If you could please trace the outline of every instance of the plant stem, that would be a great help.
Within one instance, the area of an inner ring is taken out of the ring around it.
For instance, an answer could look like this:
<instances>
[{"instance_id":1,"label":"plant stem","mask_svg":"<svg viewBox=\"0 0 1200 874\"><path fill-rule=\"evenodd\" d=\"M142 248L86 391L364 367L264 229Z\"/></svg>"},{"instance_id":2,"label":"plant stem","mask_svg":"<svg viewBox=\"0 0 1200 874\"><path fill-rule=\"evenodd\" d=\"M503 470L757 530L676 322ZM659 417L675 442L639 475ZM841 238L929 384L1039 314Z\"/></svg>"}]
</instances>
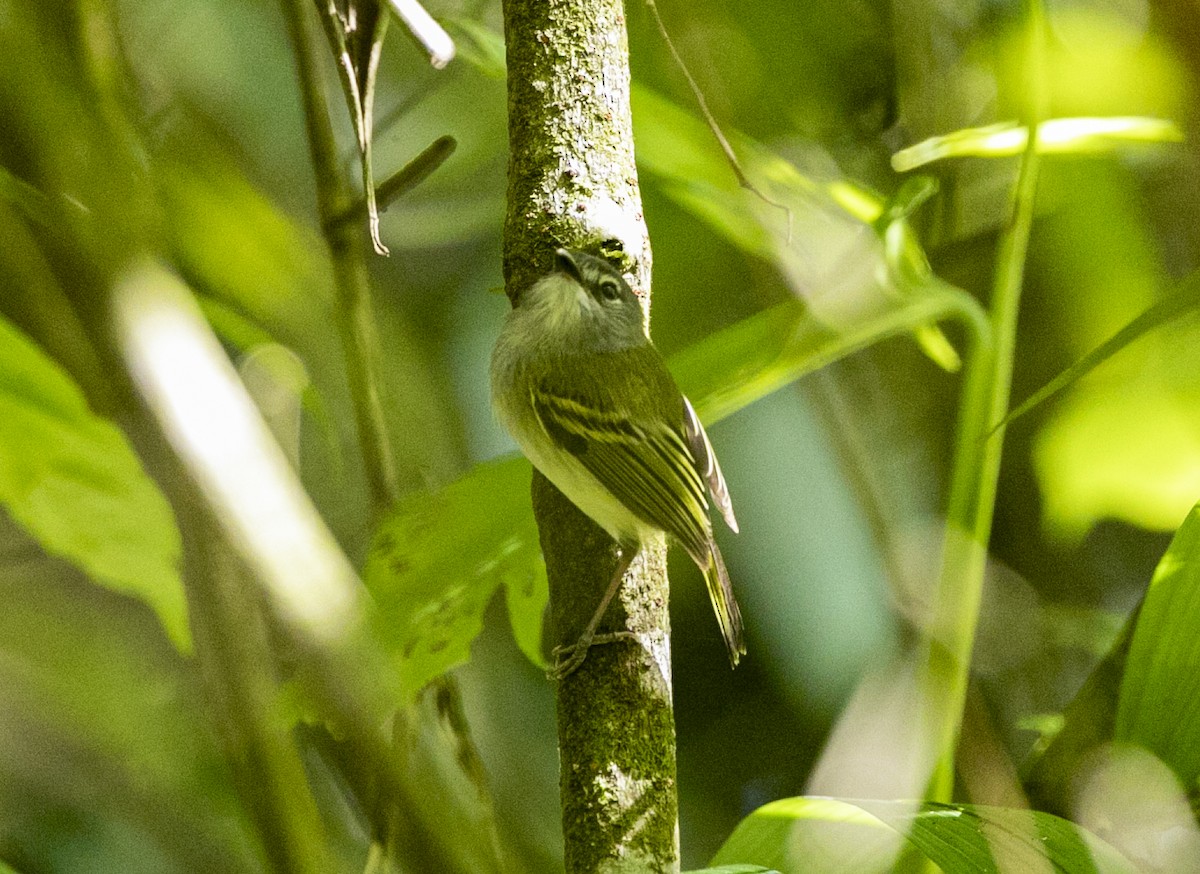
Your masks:
<instances>
[{"instance_id":1,"label":"plant stem","mask_svg":"<svg viewBox=\"0 0 1200 874\"><path fill-rule=\"evenodd\" d=\"M967 689L1001 462L1004 428L990 429L1004 417L1009 404L1019 306L1032 221L1038 173L1037 130L1045 112L1043 61L1045 26L1041 0L1023 0L1027 32L1027 102L1024 121L1030 133L1021 158L1010 217L998 243L997 264L990 309L990 342L977 342L969 352L962 397L952 473L941 571L934 603L927 693L931 696L938 757L929 793L931 800L948 801L952 795L955 751Z\"/></svg>"},{"instance_id":2,"label":"plant stem","mask_svg":"<svg viewBox=\"0 0 1200 874\"><path fill-rule=\"evenodd\" d=\"M373 515L377 519L397 503L401 494L381 400L380 351L371 304L362 232L358 224L344 220L359 208L352 191L339 166L336 144L317 64L320 53L313 28L307 16L305 0L281 0L298 69L317 190L319 220L329 248L339 303L335 315L344 350L351 398L354 407L361 452L371 494ZM431 683L438 701L443 703L455 739L455 753L476 790L493 849L495 869L503 870L493 804L484 774L481 756L469 730L457 681L446 674ZM453 140L440 139L395 181L387 183L398 189L423 178L453 150ZM402 710L395 717L401 722L409 717Z\"/></svg>"},{"instance_id":3,"label":"plant stem","mask_svg":"<svg viewBox=\"0 0 1200 874\"><path fill-rule=\"evenodd\" d=\"M363 251L361 228L340 220L353 207L355 200L347 180L342 175L328 109L317 64L319 55L305 0L281 0L297 65L315 177L319 217L330 253L338 300L335 317L345 352L347 376L355 414L360 447L376 518L395 504L399 494L395 463L388 437L381 399L377 338Z\"/></svg>"}]
</instances>

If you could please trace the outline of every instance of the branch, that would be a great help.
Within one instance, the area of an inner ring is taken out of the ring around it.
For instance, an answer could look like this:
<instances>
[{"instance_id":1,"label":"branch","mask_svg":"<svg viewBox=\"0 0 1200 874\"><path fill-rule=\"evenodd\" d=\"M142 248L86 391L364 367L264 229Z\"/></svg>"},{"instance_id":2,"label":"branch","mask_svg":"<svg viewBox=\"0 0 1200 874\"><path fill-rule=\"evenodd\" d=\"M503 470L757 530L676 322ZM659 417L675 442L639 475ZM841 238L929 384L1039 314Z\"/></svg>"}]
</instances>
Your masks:
<instances>
[{"instance_id":1,"label":"branch","mask_svg":"<svg viewBox=\"0 0 1200 874\"><path fill-rule=\"evenodd\" d=\"M508 77L510 156L503 268L510 298L550 269L556 244L620 253L635 288L649 305L650 252L637 183L630 108L627 38L622 0L504 0ZM660 543L636 560L600 631L628 628L638 638L594 647L580 668L559 682L558 721L566 871L570 874L608 870L617 862L626 871L673 872L678 870L676 775L669 653L665 551ZM549 579L554 642L572 644L595 609L617 565L612 540L539 474L534 474L533 503Z\"/></svg>"},{"instance_id":2,"label":"branch","mask_svg":"<svg viewBox=\"0 0 1200 874\"><path fill-rule=\"evenodd\" d=\"M376 520L399 501L400 493L395 462L382 408L382 385L379 373L380 352L371 303L360 228L344 219L361 208L373 212L376 192L370 187L362 205L355 204L350 187L340 170L329 114L317 66L318 48L304 0L281 0L298 69L317 190L319 218L330 252L339 304L334 311L345 354L347 372L361 450ZM444 675L433 682L435 694L447 703L454 728L455 754L475 787L493 847L499 848L490 791L483 779L481 757L467 727L456 679ZM454 141L441 138L386 184L392 197L426 177L452 150ZM369 161L370 110L360 126L360 146L364 146L366 184L371 186ZM503 865L497 848L494 864L499 870ZM403 721L408 715L401 711L396 718ZM336 30L330 38L336 43Z\"/></svg>"}]
</instances>

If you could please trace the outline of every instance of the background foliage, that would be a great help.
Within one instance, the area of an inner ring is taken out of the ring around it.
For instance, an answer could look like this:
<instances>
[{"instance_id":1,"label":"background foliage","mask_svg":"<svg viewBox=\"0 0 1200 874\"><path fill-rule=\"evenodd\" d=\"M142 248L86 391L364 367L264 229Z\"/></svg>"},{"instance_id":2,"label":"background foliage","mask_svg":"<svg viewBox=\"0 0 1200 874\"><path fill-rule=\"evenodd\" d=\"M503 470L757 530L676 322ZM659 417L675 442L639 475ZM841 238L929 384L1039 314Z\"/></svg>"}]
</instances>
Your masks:
<instances>
[{"instance_id":1,"label":"background foliage","mask_svg":"<svg viewBox=\"0 0 1200 874\"><path fill-rule=\"evenodd\" d=\"M460 49L449 69L435 72L394 26L379 72L374 163L381 179L446 133L458 140L453 157L383 214L382 235L393 256L370 260L386 412L405 500L380 525L372 516L354 426L291 49L278 5L257 0L91 0L74 4L13 3L0 17L0 567L0 857L18 871L260 871L264 854L203 699L179 577L180 539L136 420L120 414L117 363L95 354L104 315L88 305L134 255L152 254L186 281L320 512L380 607L371 637L388 656L397 703L454 667L495 798L501 843L517 871L561 866L552 690L537 660L544 585L528 510L527 473L487 407L487 355L508 303L498 291L506 156L504 75L498 4L430 2ZM705 417L731 488L743 534L720 538L747 619L749 658L731 674L701 582L686 556L672 555L673 652L684 863L700 867L760 804L812 790L872 798L907 761L889 736L844 735L820 758L836 722L865 711L887 726L897 713L879 687L928 613L956 423L962 329L914 330L954 310L955 285L987 303L1017 159L974 155L925 166L939 193L909 214L891 154L929 137L1017 118L1022 103L1021 16L1014 3L912 3L662 2L664 20L755 183L791 207L791 216L737 188L645 6L628 4L638 158L655 259L653 336ZM1186 799L1196 784L1194 696L1178 681L1195 673L1196 517L1163 553L1200 494L1200 387L1194 306L1187 303L1008 428L965 727L958 794L990 828L1026 799L1092 827L1138 865L1168 871L1200 842ZM1184 143L1088 137L1043 158L1016 353L1014 399L1026 397L1164 299L1198 266L1195 9L1171 0L1052 4L1045 74L1050 117L1142 116L1176 122ZM1035 761L1153 578L1124 672L1084 729L1149 748L1158 760L1120 747L1063 765L1071 792L1039 794ZM367 857L365 817L338 777L325 724L301 694L279 708L301 726L303 758L338 861L352 871ZM921 852L943 840L937 815L876 807L878 821L907 823ZM324 66L347 175L357 176L353 137L330 62ZM787 855L743 856L749 819L716 861L785 866ZM1039 818L1065 847L1081 839ZM1166 850L1150 836L1176 828Z\"/></svg>"}]
</instances>

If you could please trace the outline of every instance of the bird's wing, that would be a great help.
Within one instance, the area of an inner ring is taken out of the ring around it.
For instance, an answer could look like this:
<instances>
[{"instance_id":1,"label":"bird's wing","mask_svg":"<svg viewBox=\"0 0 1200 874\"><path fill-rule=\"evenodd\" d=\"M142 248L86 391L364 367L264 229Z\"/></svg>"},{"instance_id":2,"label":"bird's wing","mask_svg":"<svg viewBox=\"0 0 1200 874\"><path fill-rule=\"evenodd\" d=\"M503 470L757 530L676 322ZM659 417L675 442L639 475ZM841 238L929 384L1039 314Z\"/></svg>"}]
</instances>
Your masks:
<instances>
[{"instance_id":1,"label":"bird's wing","mask_svg":"<svg viewBox=\"0 0 1200 874\"><path fill-rule=\"evenodd\" d=\"M726 483L711 443L689 400L684 396L683 401L684 412L682 428L698 471L707 483L712 499L728 525L735 533L739 531Z\"/></svg>"},{"instance_id":2,"label":"bird's wing","mask_svg":"<svg viewBox=\"0 0 1200 874\"><path fill-rule=\"evenodd\" d=\"M609 400L605 393L595 392L585 399L556 392L542 383L531 388L531 405L548 436L560 447L575 456L592 475L627 508L650 525L666 531L680 541L697 562L707 563L712 533L704 482L684 430L665 421L637 421L627 410Z\"/></svg>"}]
</instances>

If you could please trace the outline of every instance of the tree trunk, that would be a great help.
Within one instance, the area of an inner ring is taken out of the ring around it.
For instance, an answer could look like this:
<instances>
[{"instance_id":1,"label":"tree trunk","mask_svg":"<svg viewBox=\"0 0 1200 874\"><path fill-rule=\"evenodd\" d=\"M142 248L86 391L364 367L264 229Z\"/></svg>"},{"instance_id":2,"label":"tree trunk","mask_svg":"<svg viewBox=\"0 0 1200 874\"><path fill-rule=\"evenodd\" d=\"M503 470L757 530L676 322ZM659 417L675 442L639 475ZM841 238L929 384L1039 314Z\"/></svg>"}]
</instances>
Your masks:
<instances>
[{"instance_id":1,"label":"tree trunk","mask_svg":"<svg viewBox=\"0 0 1200 874\"><path fill-rule=\"evenodd\" d=\"M650 253L637 182L630 110L627 36L622 0L504 0L507 51L510 153L503 270L510 297L551 269L554 248L565 244L618 258L649 310ZM600 872L673 872L678 870L678 832L665 547L660 543L642 551L599 630L629 629L638 639L594 646L581 667L558 684L558 723L566 868L569 874ZM614 543L539 474L534 473L533 500L549 577L554 642L573 644L597 606L617 563Z\"/></svg>"}]
</instances>

